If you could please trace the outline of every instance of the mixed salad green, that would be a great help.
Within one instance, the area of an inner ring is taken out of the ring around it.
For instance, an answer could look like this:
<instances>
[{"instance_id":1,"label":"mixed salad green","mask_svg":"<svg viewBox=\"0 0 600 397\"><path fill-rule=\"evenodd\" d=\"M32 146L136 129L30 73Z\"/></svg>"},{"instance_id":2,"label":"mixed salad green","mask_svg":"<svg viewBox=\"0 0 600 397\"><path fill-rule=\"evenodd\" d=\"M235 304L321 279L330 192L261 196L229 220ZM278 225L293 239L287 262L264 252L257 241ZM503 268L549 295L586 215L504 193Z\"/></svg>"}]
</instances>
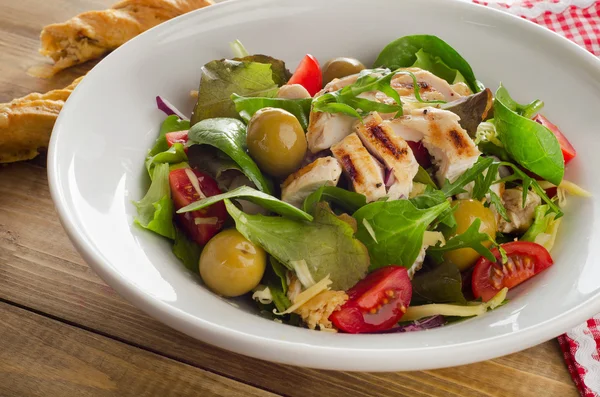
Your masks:
<instances>
[{"instance_id":1,"label":"mixed salad green","mask_svg":"<svg viewBox=\"0 0 600 397\"><path fill-rule=\"evenodd\" d=\"M151 182L146 196L136 203L138 213L135 223L172 241L174 254L214 292L225 297L250 296L264 315L281 322L320 330L354 333L414 331L436 327L463 318L479 315L506 302L507 291L553 265L551 254L568 193L585 197L588 192L563 179L565 167L576 155L576 151L556 126L539 113L544 103L538 100L524 105L515 101L501 83L494 94L477 79L469 63L451 46L433 35L405 36L385 46L370 70L354 58L333 58L321 68L314 56L306 55L292 75L283 61L264 55L250 55L239 41L232 43L233 59L213 60L202 67L196 106L189 120L163 97L157 97L158 107L167 114L155 143L148 153L145 165Z\"/></svg>"}]
</instances>

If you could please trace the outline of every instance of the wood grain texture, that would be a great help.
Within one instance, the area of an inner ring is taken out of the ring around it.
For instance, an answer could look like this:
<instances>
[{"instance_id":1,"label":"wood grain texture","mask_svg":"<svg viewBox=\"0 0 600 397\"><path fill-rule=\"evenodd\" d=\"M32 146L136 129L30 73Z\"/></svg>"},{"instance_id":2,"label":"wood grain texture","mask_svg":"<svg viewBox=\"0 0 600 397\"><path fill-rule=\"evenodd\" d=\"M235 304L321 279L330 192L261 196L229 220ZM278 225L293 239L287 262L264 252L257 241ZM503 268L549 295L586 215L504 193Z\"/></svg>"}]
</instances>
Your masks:
<instances>
[{"instance_id":1,"label":"wood grain texture","mask_svg":"<svg viewBox=\"0 0 600 397\"><path fill-rule=\"evenodd\" d=\"M544 390L544 396L575 397L577 393L563 362L557 342L551 341L520 353L482 363L433 371L371 374L322 371L278 365L238 355L212 347L185 336L150 318L121 299L86 266L69 242L54 212L48 192L45 169L26 163L8 165L0 168L0 298L17 303L154 352L158 352L174 359L277 393L292 396L304 396L317 390L322 397L353 396L454 396L459 397L514 396L539 396L540 390Z\"/></svg>"},{"instance_id":2,"label":"wood grain texture","mask_svg":"<svg viewBox=\"0 0 600 397\"><path fill-rule=\"evenodd\" d=\"M193 396L269 397L274 395L252 387L126 344L114 341L4 303L0 303L0 316L2 323L0 330L0 396L54 396Z\"/></svg>"},{"instance_id":3,"label":"wood grain texture","mask_svg":"<svg viewBox=\"0 0 600 397\"><path fill-rule=\"evenodd\" d=\"M248 358L206 345L179 333L156 321L125 302L89 269L71 245L59 222L50 199L42 157L33 162L0 166L0 299L18 304L60 319L88 331L78 330L21 310L0 306L0 396L57 395L35 369L34 361L41 361L48 373L68 376L62 361L52 358L63 353L64 360L81 360L88 374L103 374L110 377L117 373L134 378L137 373L154 374L161 372L146 362L159 359L155 355L162 355L186 365L163 361L201 373L199 380L240 386L224 378L232 379L283 395L333 397L343 396L478 397L546 396L567 397L578 395L565 367L557 343L551 341L520 353L482 363L434 371L372 374L312 370L279 365ZM113 0L0 0L0 103L35 91L42 92L65 86L89 69L90 63L61 73L51 80L34 79L25 73L28 68L45 61L37 52L39 32L44 25L65 20L82 11L108 7ZM89 389L82 372L75 371L67 395L100 395L101 389ZM19 334L35 346L32 351L12 330L7 337L4 324L9 312L15 328L30 330ZM100 370L103 360L117 361L123 365L113 372ZM6 376L17 376L7 370L8 366L19 369L20 382L8 382ZM134 368L127 358L130 354L139 359ZM94 355L94 362L88 363L82 352ZM222 395L230 395L226 387L214 392ZM11 344L21 348L13 348L2 343L12 337ZM171 383L184 382L171 373ZM196 385L184 375L186 384Z\"/></svg>"}]
</instances>

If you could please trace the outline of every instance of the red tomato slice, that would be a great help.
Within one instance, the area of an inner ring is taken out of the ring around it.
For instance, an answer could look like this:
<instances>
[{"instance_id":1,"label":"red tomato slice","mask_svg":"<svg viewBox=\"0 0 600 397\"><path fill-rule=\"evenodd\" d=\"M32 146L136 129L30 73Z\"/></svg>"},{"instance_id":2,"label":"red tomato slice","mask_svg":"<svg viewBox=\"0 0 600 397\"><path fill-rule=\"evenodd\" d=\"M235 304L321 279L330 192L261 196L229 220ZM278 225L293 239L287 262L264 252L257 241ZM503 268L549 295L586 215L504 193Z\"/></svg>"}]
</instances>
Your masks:
<instances>
[{"instance_id":1,"label":"red tomato slice","mask_svg":"<svg viewBox=\"0 0 600 397\"><path fill-rule=\"evenodd\" d=\"M413 153L418 163L424 168L428 168L432 165L431 160L429 153L422 143L421 141L417 142L411 141L407 141L407 142Z\"/></svg>"},{"instance_id":2,"label":"red tomato slice","mask_svg":"<svg viewBox=\"0 0 600 397\"><path fill-rule=\"evenodd\" d=\"M472 278L472 288L475 298L481 298L485 302L493 298L503 287L512 288L527 280L552 265L553 261L548 251L542 246L532 242L517 241L500 245L506 252L508 259L507 264L503 265L501 261L501 256L497 248L491 251L498 260L493 263L484 257L481 257L475 265Z\"/></svg>"},{"instance_id":3,"label":"red tomato slice","mask_svg":"<svg viewBox=\"0 0 600 397\"><path fill-rule=\"evenodd\" d=\"M331 314L330 319L340 331L351 333L363 333L387 330L395 326L406 311L412 296L412 288L406 268L395 266L388 266L374 271L346 292L350 299L338 310Z\"/></svg>"},{"instance_id":4,"label":"red tomato slice","mask_svg":"<svg viewBox=\"0 0 600 397\"><path fill-rule=\"evenodd\" d=\"M320 66L316 58L309 54L307 54L302 60L287 84L300 84L313 96L322 89L322 74Z\"/></svg>"},{"instance_id":5,"label":"red tomato slice","mask_svg":"<svg viewBox=\"0 0 600 397\"><path fill-rule=\"evenodd\" d=\"M173 146L174 143L180 143L184 144L187 143L188 139L188 131L178 131L174 132L170 132L165 135L166 141L169 147Z\"/></svg>"},{"instance_id":6,"label":"red tomato slice","mask_svg":"<svg viewBox=\"0 0 600 397\"><path fill-rule=\"evenodd\" d=\"M552 123L542 115L538 114L532 119L541 124L550 130L556 137L560 145L563 155L565 165L574 158L576 157L576 150L562 133L557 126Z\"/></svg>"},{"instance_id":7,"label":"red tomato slice","mask_svg":"<svg viewBox=\"0 0 600 397\"><path fill-rule=\"evenodd\" d=\"M194 169L189 168L185 169L177 169L170 172L169 179L173 201L176 209L179 209L201 199L201 196L197 189L198 188L205 197L213 196L221 193L216 181L206 174ZM201 210L180 214L176 214L176 223L184 230L188 237L200 245L204 245L216 234L222 229L224 223L227 218L227 213L224 203L221 201ZM192 183L190 176L195 177L195 183Z\"/></svg>"}]
</instances>

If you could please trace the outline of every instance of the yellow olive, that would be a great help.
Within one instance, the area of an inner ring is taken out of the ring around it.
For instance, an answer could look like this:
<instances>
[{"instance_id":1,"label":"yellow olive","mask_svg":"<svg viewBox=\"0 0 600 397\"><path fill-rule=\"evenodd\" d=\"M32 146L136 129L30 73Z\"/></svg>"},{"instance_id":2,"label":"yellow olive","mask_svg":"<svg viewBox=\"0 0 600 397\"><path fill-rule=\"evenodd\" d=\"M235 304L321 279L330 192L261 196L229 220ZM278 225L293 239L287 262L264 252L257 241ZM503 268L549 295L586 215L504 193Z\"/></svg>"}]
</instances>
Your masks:
<instances>
[{"instance_id":1,"label":"yellow olive","mask_svg":"<svg viewBox=\"0 0 600 397\"><path fill-rule=\"evenodd\" d=\"M300 166L307 150L307 143L305 134L300 123L294 115L282 109L274 108L263 108L255 113L248 124L247 133L247 144L249 152L261 170L275 177L284 177L297 170Z\"/></svg>"},{"instance_id":2,"label":"yellow olive","mask_svg":"<svg viewBox=\"0 0 600 397\"><path fill-rule=\"evenodd\" d=\"M266 265L266 252L260 247L255 245L246 239L236 229L230 229L221 232L215 236L207 243L202 252L199 263L200 274L205 284L217 294L227 297L239 296L249 292L258 285L263 276Z\"/></svg>"},{"instance_id":3,"label":"yellow olive","mask_svg":"<svg viewBox=\"0 0 600 397\"><path fill-rule=\"evenodd\" d=\"M355 74L365 69L365 67L359 60L352 58L341 57L337 58L334 58L330 60L324 65L323 70L323 84L327 84L336 78L340 78Z\"/></svg>"},{"instance_id":4,"label":"yellow olive","mask_svg":"<svg viewBox=\"0 0 600 397\"><path fill-rule=\"evenodd\" d=\"M457 207L454 214L457 224L456 234L460 234L466 231L471 224L477 219L481 219L480 232L485 233L494 238L496 233L496 219L494 214L490 209L485 207L480 201L469 199L465 200L457 200L452 203L452 207ZM467 269L475 263L480 256L476 251L470 248L463 248L447 252L444 257L448 261L452 262L462 271ZM488 242L483 244L489 247L492 242Z\"/></svg>"}]
</instances>

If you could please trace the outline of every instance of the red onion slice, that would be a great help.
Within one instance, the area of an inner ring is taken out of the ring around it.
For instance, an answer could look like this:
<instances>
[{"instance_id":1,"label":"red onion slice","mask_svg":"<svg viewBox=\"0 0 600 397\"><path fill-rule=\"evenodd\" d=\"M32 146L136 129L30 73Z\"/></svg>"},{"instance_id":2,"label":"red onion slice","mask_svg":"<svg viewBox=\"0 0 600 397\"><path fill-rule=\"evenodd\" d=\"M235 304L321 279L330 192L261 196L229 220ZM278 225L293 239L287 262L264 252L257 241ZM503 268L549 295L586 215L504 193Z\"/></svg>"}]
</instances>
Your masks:
<instances>
[{"instance_id":1,"label":"red onion slice","mask_svg":"<svg viewBox=\"0 0 600 397\"><path fill-rule=\"evenodd\" d=\"M162 111L169 116L171 115L175 115L181 119L184 120L189 120L186 116L167 100L161 96L157 96L156 101L158 109Z\"/></svg>"},{"instance_id":2,"label":"red onion slice","mask_svg":"<svg viewBox=\"0 0 600 397\"><path fill-rule=\"evenodd\" d=\"M396 180L393 171L393 169L386 169L385 171L384 182L386 187L388 188L393 185Z\"/></svg>"}]
</instances>

